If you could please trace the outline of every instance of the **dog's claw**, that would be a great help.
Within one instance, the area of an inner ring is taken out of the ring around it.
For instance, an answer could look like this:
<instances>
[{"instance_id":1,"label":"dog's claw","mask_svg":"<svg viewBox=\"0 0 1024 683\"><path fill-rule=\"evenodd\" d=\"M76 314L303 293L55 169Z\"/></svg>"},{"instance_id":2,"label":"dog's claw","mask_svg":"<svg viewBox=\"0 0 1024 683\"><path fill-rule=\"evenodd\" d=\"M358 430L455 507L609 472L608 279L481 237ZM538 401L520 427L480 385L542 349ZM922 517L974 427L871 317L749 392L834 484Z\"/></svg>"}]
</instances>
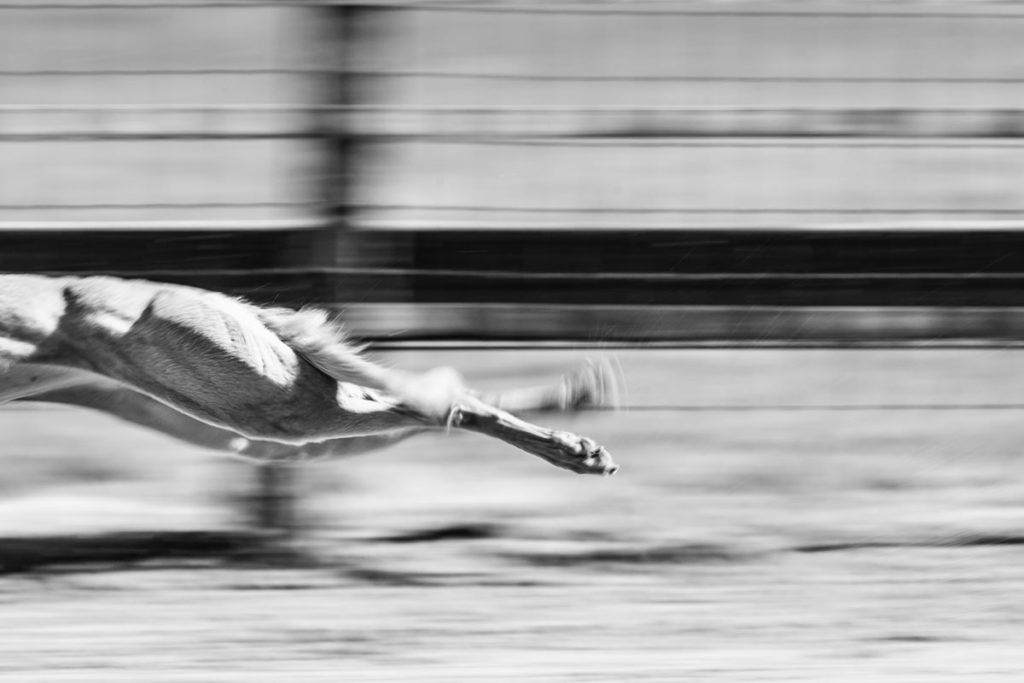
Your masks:
<instances>
[{"instance_id":1,"label":"dog's claw","mask_svg":"<svg viewBox=\"0 0 1024 683\"><path fill-rule=\"evenodd\" d=\"M563 433L563 441L570 456L568 460L559 459L552 463L580 474L597 474L607 476L614 474L618 471L619 467L615 464L607 450L589 438Z\"/></svg>"}]
</instances>

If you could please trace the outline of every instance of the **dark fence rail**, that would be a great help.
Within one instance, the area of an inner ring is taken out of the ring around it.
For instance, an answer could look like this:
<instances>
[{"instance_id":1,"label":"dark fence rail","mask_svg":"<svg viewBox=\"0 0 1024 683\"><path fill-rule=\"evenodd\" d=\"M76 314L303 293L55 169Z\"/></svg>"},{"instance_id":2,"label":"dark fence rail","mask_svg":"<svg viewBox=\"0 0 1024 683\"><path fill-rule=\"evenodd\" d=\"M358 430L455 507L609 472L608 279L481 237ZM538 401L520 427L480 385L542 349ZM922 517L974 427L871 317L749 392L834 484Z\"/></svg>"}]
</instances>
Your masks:
<instances>
[{"instance_id":1,"label":"dark fence rail","mask_svg":"<svg viewBox=\"0 0 1024 683\"><path fill-rule=\"evenodd\" d=\"M433 303L558 305L705 306L1024 306L1024 231L1006 229L944 230L882 230L630 231L400 231L359 233L360 265L351 267L281 267L285 260L298 263L310 237L301 231L182 231L159 233L144 231L0 231L0 271L113 274L196 285L243 295L260 302L292 305Z\"/></svg>"}]
</instances>

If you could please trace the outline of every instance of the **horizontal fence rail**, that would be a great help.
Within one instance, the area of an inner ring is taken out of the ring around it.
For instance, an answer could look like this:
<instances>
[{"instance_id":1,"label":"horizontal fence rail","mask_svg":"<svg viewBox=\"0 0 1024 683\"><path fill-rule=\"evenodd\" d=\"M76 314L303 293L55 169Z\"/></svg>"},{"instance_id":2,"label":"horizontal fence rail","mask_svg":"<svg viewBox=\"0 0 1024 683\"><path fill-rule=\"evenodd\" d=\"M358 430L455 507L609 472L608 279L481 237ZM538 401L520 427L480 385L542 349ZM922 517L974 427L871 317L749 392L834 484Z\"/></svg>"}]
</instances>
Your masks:
<instances>
[{"instance_id":1,"label":"horizontal fence rail","mask_svg":"<svg viewBox=\"0 0 1024 683\"><path fill-rule=\"evenodd\" d=\"M866 75L832 74L828 75L724 74L652 74L522 73L495 71L392 69L358 69L344 69L345 74L356 78L373 79L411 79L609 83L632 82L661 83L822 84L875 84L879 85L928 84L942 85L965 84L1024 85L1024 76ZM305 76L316 77L337 74L339 68L327 66L232 67L152 68L0 68L0 78L98 77L197 76Z\"/></svg>"},{"instance_id":2,"label":"horizontal fence rail","mask_svg":"<svg viewBox=\"0 0 1024 683\"><path fill-rule=\"evenodd\" d=\"M816 107L702 107L684 106L640 107L607 106L603 107L389 107L357 106L336 112L324 112L331 119L327 129L351 131L356 134L372 136L452 136L635 137L914 137L1018 137L1024 134L1024 110L836 108Z\"/></svg>"},{"instance_id":3,"label":"horizontal fence rail","mask_svg":"<svg viewBox=\"0 0 1024 683\"><path fill-rule=\"evenodd\" d=\"M940 144L943 138L1024 138L1024 109L795 107L595 107L465 107L228 105L212 106L155 106L121 105L69 106L0 105L0 140L202 138L320 138L342 135L473 140L477 138L541 138L545 144L563 144L577 138L580 144L611 144L617 139L672 138L700 138L713 145L745 144L729 138L865 138L922 139L921 144Z\"/></svg>"},{"instance_id":4,"label":"horizontal fence rail","mask_svg":"<svg viewBox=\"0 0 1024 683\"><path fill-rule=\"evenodd\" d=\"M159 271L99 268L73 273L152 279L204 287L263 299L269 294L275 301L301 305L308 302L340 303L353 300L361 304L409 301L419 304L444 303L474 305L510 304L525 306L575 306L618 305L627 300L634 306L669 306L686 307L731 306L740 308L807 305L861 307L920 306L941 307L1024 306L1024 275L996 274L989 278L972 278L965 284L961 276L950 274L929 274L901 277L823 275L815 277L774 274L696 276L657 278L641 274L580 276L521 275L406 271L383 272L335 269L302 269L288 272L277 269Z\"/></svg>"},{"instance_id":5,"label":"horizontal fence rail","mask_svg":"<svg viewBox=\"0 0 1024 683\"><path fill-rule=\"evenodd\" d=\"M197 230L158 234L145 231L0 230L0 270L18 272L102 273L182 282L283 303L466 305L682 307L776 307L780 306L895 307L1024 307L1024 231L866 231L765 230L550 232L377 231L361 234L357 263L350 267L279 267L281 256L302 245L304 231L269 226L255 239L249 230Z\"/></svg>"},{"instance_id":6,"label":"horizontal fence rail","mask_svg":"<svg viewBox=\"0 0 1024 683\"><path fill-rule=\"evenodd\" d=\"M581 0L576 2L483 1L454 2L447 0L239 0L43 0L7 0L0 3L0 11L129 9L138 10L167 9L248 9L264 7L344 7L383 10L442 12L468 14L551 14L605 16L612 15L758 17L837 18L868 19L883 17L909 19L961 18L1006 19L1024 18L1024 9L1005 2L983 2L939 5L921 0L883 3L875 2L833 4L770 0L752 0L736 3L699 2L688 5L649 0L592 3Z\"/></svg>"},{"instance_id":7,"label":"horizontal fence rail","mask_svg":"<svg viewBox=\"0 0 1024 683\"><path fill-rule=\"evenodd\" d=\"M942 274L970 279L1024 274L1024 229L880 229L874 230L853 229L819 230L627 230L550 232L533 230L483 232L471 231L368 231L360 234L359 268L380 273L411 271L448 275L461 273L529 278L537 274L594 276L600 274L658 277L793 275L819 277L831 274L889 277ZM0 231L0 268L6 270L41 269L49 257L62 264L59 269L72 270L88 262L103 262L110 268L171 268L195 265L180 261L186 247L177 252L167 252L179 243L193 242L197 251L224 255L251 250L273 250L266 242L274 234L284 237L318 222L225 222L202 227L183 223L180 230L166 236L146 230L98 230L91 224L89 230L31 229ZM143 267L134 252L147 245L152 247L141 251L155 258ZM96 250L72 248L96 239ZM260 240L252 239L252 228L263 231ZM68 239L67 249L58 248Z\"/></svg>"},{"instance_id":8,"label":"horizontal fence rail","mask_svg":"<svg viewBox=\"0 0 1024 683\"><path fill-rule=\"evenodd\" d=\"M257 105L203 105L159 106L125 105L69 106L0 105L0 141L84 140L137 139L168 139L323 138L328 132L319 128L319 119L329 107Z\"/></svg>"},{"instance_id":9,"label":"horizontal fence rail","mask_svg":"<svg viewBox=\"0 0 1024 683\"><path fill-rule=\"evenodd\" d=\"M213 8L246 9L265 7L345 7L384 10L429 11L455 13L480 13L618 15L688 16L768 16L813 18L866 18L887 17L912 19L957 17L1006 18L1024 17L1024 9L1010 3L996 1L938 5L922 0L907 0L886 3L872 2L836 4L770 0L751 0L735 3L702 2L686 4L667 3L659 0L617 0L595 3L584 0L570 1L474 0L458 2L439 0L105 0L5 0L0 3L0 11L91 9L189 9Z\"/></svg>"},{"instance_id":10,"label":"horizontal fence rail","mask_svg":"<svg viewBox=\"0 0 1024 683\"><path fill-rule=\"evenodd\" d=\"M144 220L102 221L78 220L56 221L0 221L0 241L4 240L4 233L11 235L19 233L32 234L49 232L69 235L93 233L137 233L149 235L150 239L159 239L154 233L192 233L206 234L220 232L235 232L244 234L279 231L296 232L326 229L333 223L327 218L310 217L293 219L179 220ZM47 257L54 257L52 252Z\"/></svg>"}]
</instances>

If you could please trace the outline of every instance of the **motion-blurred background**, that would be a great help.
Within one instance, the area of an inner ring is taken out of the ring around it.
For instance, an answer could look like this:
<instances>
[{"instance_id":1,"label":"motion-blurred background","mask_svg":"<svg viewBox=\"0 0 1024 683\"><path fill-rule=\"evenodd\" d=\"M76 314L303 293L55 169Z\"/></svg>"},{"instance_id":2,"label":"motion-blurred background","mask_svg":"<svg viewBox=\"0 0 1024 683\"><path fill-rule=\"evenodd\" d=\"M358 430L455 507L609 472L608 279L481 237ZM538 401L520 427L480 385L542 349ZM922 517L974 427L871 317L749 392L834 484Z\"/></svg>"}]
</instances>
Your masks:
<instances>
[{"instance_id":1,"label":"motion-blurred background","mask_svg":"<svg viewBox=\"0 0 1024 683\"><path fill-rule=\"evenodd\" d=\"M954 680L1011 677L1024 666L1012 632L1020 614L1003 597L1020 590L1024 479L1019 475L1024 277L1024 8L1000 2L492 2L0 1L0 271L101 273L194 284L268 303L335 307L381 359L411 368L456 364L476 385L505 386L551 378L585 355L618 353L629 388L624 411L552 419L608 444L624 471L610 481L579 480L497 445L468 437L410 442L378 456L294 472L215 460L200 451L84 411L23 403L0 411L0 562L10 614L27 626L1 650L12 681L103 663L107 676L265 676L326 670L457 679L511 673L555 680L702 675L708 680L847 680ZM235 563L246 545L239 529L284 531L307 558L283 575ZM32 577L70 572L46 600ZM93 632L95 615L107 609L125 626ZM167 618L167 629L140 619L136 599ZM216 658L198 654L216 640Z\"/></svg>"}]
</instances>

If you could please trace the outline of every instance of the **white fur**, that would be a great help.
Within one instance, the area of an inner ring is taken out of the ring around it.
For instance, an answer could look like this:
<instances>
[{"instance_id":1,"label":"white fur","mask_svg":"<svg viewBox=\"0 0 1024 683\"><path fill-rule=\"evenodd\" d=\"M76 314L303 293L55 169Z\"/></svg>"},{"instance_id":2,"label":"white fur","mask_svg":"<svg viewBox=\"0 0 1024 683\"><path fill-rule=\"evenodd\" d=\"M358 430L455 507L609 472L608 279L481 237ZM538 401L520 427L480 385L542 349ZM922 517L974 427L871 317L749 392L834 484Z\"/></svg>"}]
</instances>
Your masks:
<instances>
[{"instance_id":1,"label":"white fur","mask_svg":"<svg viewBox=\"0 0 1024 683\"><path fill-rule=\"evenodd\" d=\"M219 450L266 458L345 454L386 445L428 428L460 428L494 436L558 465L579 472L611 473L615 468L606 452L587 438L533 426L481 401L480 395L465 388L457 372L444 368L413 375L374 364L347 338L342 327L322 311L263 308L214 292L182 286L104 277L56 278L28 275L0 275L0 401L38 399L96 408ZM565 405L564 395L586 393L605 382L599 373L567 385L496 395L493 401L527 410L578 407Z\"/></svg>"}]
</instances>

